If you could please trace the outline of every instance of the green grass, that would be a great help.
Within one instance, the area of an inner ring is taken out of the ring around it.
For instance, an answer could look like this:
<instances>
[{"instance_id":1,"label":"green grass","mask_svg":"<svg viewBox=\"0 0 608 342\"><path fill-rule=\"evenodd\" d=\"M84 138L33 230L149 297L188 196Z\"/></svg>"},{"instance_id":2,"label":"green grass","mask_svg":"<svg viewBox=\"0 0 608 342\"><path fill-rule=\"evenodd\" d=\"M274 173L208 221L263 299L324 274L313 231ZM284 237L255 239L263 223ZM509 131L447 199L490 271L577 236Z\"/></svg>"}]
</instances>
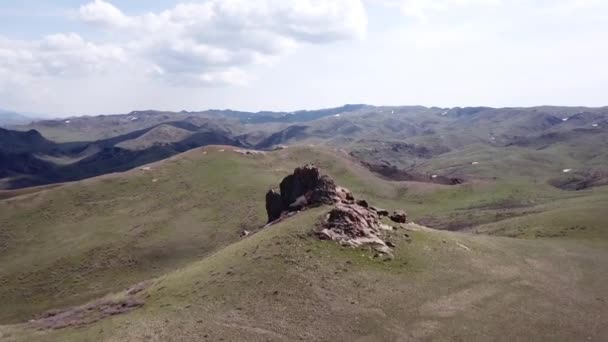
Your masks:
<instances>
[{"instance_id":1,"label":"green grass","mask_svg":"<svg viewBox=\"0 0 608 342\"><path fill-rule=\"evenodd\" d=\"M95 340L126 341L152 340L163 341L198 340L205 337L210 340L333 340L365 338L372 340L423 339L500 340L524 340L532 336L542 340L570 340L582 336L599 339L606 330L594 316L605 312L604 306L596 298L604 295L606 275L592 274L597 267L605 266L605 250L583 248L570 242L533 241L429 231L397 231L392 239L397 243L394 261L383 261L367 251L340 247L334 244L315 240L308 233L322 212L322 208L307 212L231 245L201 260L156 279L154 285L140 296L146 300L144 308L122 316L117 316L79 329L33 332L25 326L10 326L0 330L8 340L67 341ZM411 241L399 238L404 232L410 233ZM565 247L571 255L562 254Z\"/></svg>"},{"instance_id":2,"label":"green grass","mask_svg":"<svg viewBox=\"0 0 608 342\"><path fill-rule=\"evenodd\" d=\"M87 340L133 341L207 340L357 340L431 339L436 340L525 340L533 336L543 340L598 339L608 333L598 317L605 316L607 253L604 213L608 199L606 187L577 193L556 190L543 184L530 185L521 180L491 182L424 189L409 184L383 181L342 153L325 149L297 147L258 156L244 156L209 146L151 166L151 171L134 170L124 174L110 175L0 201L0 340L78 341ZM394 261L383 261L364 249L351 249L315 239L310 233L326 208L307 211L282 223L260 230L266 220L263 196L297 165L313 162L361 198L386 209L406 209L414 221L433 218L438 225L469 221L469 231L483 233L479 235L428 230L396 230L389 239L397 244ZM51 308L69 307L113 293L146 279L156 279L153 286L139 295L146 303L144 308L78 329L39 331L21 323ZM238 235L245 229L258 233L241 240Z\"/></svg>"}]
</instances>

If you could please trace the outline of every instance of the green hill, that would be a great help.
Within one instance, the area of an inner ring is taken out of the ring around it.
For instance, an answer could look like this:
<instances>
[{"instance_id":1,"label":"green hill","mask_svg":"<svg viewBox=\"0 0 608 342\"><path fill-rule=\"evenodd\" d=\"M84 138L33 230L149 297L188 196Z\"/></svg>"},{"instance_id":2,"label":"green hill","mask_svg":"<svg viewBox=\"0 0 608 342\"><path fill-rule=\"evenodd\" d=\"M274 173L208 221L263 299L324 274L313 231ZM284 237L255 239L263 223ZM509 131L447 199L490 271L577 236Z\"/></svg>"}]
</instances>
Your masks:
<instances>
[{"instance_id":1,"label":"green hill","mask_svg":"<svg viewBox=\"0 0 608 342\"><path fill-rule=\"evenodd\" d=\"M608 297L608 234L604 215L608 194L606 186L577 192L564 191L548 185L510 177L451 186L411 182L390 182L376 176L343 151L296 146L266 154L243 155L229 147L215 146L191 151L142 168L55 187L0 193L0 248L0 339L8 341L72 341L95 340L121 341L248 340L530 340L600 340L608 334L606 301ZM263 196L295 167L312 162L360 198L387 209L406 209L414 222L447 229L453 223L470 233L440 231L413 224L390 233L395 245L395 260L385 261L364 249L343 248L331 242L319 241L310 233L328 208L311 209L266 229ZM39 318L50 309L69 309L71 313ZM246 238L239 237L245 229L254 233ZM124 290L147 280L135 291Z\"/></svg>"}]
</instances>

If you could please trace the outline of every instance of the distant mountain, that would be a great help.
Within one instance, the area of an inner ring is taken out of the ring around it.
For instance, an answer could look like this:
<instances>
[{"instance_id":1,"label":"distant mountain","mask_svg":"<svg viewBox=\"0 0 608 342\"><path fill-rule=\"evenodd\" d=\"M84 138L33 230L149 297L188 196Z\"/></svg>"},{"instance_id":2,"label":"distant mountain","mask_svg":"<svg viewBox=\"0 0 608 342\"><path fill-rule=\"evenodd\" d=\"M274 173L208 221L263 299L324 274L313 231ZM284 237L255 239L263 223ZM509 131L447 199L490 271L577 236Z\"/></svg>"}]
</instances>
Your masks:
<instances>
[{"instance_id":1,"label":"distant mountain","mask_svg":"<svg viewBox=\"0 0 608 342\"><path fill-rule=\"evenodd\" d=\"M0 109L0 126L18 125L30 123L34 119L30 117L19 113L4 110Z\"/></svg>"},{"instance_id":2,"label":"distant mountain","mask_svg":"<svg viewBox=\"0 0 608 342\"><path fill-rule=\"evenodd\" d=\"M80 179L109 172L121 171L205 145L219 144L268 150L280 145L317 144L335 147L349 154L375 172L390 173L396 181L416 174L416 179L433 179L435 183L443 179L474 179L493 180L498 177L530 177L533 181L557 185L566 181L561 173L562 169L576 169L576 185L560 188L577 189L603 184L608 166L605 152L608 148L608 108L561 107L499 108L482 107L448 108L413 106L390 106L346 105L341 107L317 110L289 112L246 112L227 110L211 110L196 112L136 111L126 114L76 117L57 120L44 120L13 127L21 132L4 131L0 136L0 142L4 147L4 164L11 163L7 154L25 154L14 158L14 163L21 165L18 169L4 172L12 175L8 186L6 179L1 187L10 188ZM21 167L30 163L32 168Z\"/></svg>"},{"instance_id":3,"label":"distant mountain","mask_svg":"<svg viewBox=\"0 0 608 342\"><path fill-rule=\"evenodd\" d=\"M21 130L28 130L35 129L49 139L59 142L94 140L106 139L153 127L163 123L172 122L182 122L199 126L206 125L215 131L219 129L234 134L246 134L246 126L257 125L284 125L302 122L308 122L327 117L338 115L362 113L373 109L373 106L361 105L346 105L341 107L317 110L304 110L293 112L275 112L265 111L256 113L228 110L210 110L195 112L183 111L179 112L159 111L152 110L134 111L124 114L74 117L50 120L41 120L23 125L12 125L10 129Z\"/></svg>"},{"instance_id":4,"label":"distant mountain","mask_svg":"<svg viewBox=\"0 0 608 342\"><path fill-rule=\"evenodd\" d=\"M89 142L79 142L57 143L47 140L36 129L25 132L0 129L0 189L11 189L69 181L73 181L108 173L124 171L145 164L157 161L194 148L209 145L230 145L240 147L248 147L248 145L220 127L206 124L196 125L183 122L169 122L145 129L128 133L117 137Z\"/></svg>"},{"instance_id":5,"label":"distant mountain","mask_svg":"<svg viewBox=\"0 0 608 342\"><path fill-rule=\"evenodd\" d=\"M333 108L314 110L302 110L291 112L282 112L262 111L254 113L252 112L244 112L228 110L211 110L195 113L198 114L209 115L213 116L239 119L241 123L251 124L274 123L291 123L313 121L325 117L338 114L360 111L373 106L363 105L365 104L354 104Z\"/></svg>"},{"instance_id":6,"label":"distant mountain","mask_svg":"<svg viewBox=\"0 0 608 342\"><path fill-rule=\"evenodd\" d=\"M0 128L0 151L10 153L38 152L42 150L47 150L55 144L46 139L36 130L31 130L26 132L14 131Z\"/></svg>"}]
</instances>

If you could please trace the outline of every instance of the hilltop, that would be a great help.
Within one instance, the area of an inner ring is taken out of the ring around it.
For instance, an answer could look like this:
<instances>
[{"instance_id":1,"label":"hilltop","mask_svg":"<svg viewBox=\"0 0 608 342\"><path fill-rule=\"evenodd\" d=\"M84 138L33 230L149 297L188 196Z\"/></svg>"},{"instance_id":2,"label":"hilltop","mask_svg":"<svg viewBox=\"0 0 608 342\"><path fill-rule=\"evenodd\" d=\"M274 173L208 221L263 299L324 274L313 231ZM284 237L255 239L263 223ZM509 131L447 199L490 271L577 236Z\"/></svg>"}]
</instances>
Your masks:
<instances>
[{"instance_id":1,"label":"hilltop","mask_svg":"<svg viewBox=\"0 0 608 342\"><path fill-rule=\"evenodd\" d=\"M124 341L163 340L320 340L342 338L379 340L460 339L464 340L558 339L600 339L608 333L605 323L607 290L606 284L607 236L603 212L608 200L606 186L575 192L562 191L548 184L506 181L462 183L453 186L415 182L395 182L380 178L346 153L332 148L293 147L266 153L239 153L230 146L208 146L123 173L107 175L48 189L3 193L0 203L2 285L0 289L0 336L6 341L76 341L96 339ZM387 210L406 209L411 222L388 235L394 246L394 259L386 261L366 249L344 248L331 241L321 241L312 233L330 208L323 206L305 211L268 227L264 196L295 168L310 162L359 197ZM426 220L431 228L460 221L470 233L439 231L418 224ZM43 314L52 309L71 309L57 316ZM76 316L75 326L61 325ZM103 319L102 312L115 312Z\"/></svg>"}]
</instances>

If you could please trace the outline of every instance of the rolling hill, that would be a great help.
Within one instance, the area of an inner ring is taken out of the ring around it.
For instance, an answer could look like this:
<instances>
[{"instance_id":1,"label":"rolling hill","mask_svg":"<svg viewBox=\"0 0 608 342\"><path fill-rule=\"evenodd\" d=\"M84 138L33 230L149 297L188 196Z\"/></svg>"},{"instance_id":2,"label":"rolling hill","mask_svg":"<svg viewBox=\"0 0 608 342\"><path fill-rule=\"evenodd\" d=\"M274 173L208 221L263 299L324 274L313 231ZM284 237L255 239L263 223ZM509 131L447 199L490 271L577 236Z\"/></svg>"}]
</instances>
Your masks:
<instances>
[{"instance_id":1,"label":"rolling hill","mask_svg":"<svg viewBox=\"0 0 608 342\"><path fill-rule=\"evenodd\" d=\"M530 183L526 177L471 182L452 186L415 182L393 182L378 177L343 150L324 147L293 146L273 152L244 154L228 146L212 146L196 149L141 168L55 187L1 193L0 294L0 339L8 341L71 341L94 340L121 341L244 340L526 340L532 336L539 340L599 340L608 335L606 320L608 236L603 210L608 202L608 188L602 186L572 193L541 183ZM297 166L312 162L360 198L386 209L406 209L412 221L439 228L459 221L464 232L437 231L411 222L389 234L395 246L393 260L376 259L370 250L345 248L328 241L319 241L311 232L328 210L327 206L308 210L265 228L264 193Z\"/></svg>"},{"instance_id":2,"label":"rolling hill","mask_svg":"<svg viewBox=\"0 0 608 342\"><path fill-rule=\"evenodd\" d=\"M61 150L70 149L67 153L37 154L36 158L65 165L72 162L81 161L85 155L99 172L73 176L65 179L78 179L114 171L124 170L207 144L224 144L268 150L280 145L302 144L325 145L343 149L376 171L388 169L400 179L435 179L490 180L497 178L525 177L532 182L544 182L568 189L578 189L605 184L608 160L604 151L608 149L608 108L558 107L506 108L473 107L467 108L430 108L418 106L380 107L365 105L347 105L342 107L313 111L247 113L227 110L211 110L200 112L177 112L139 111L123 115L70 118L62 121L52 120L35 122L30 125L14 127L19 130L36 129L46 138L55 141ZM42 177L37 181L30 180L8 183L11 188L57 182L58 177ZM573 170L572 177L564 177L561 170ZM99 140L87 141L84 137L105 137ZM138 162L119 164L130 159Z\"/></svg>"}]
</instances>

